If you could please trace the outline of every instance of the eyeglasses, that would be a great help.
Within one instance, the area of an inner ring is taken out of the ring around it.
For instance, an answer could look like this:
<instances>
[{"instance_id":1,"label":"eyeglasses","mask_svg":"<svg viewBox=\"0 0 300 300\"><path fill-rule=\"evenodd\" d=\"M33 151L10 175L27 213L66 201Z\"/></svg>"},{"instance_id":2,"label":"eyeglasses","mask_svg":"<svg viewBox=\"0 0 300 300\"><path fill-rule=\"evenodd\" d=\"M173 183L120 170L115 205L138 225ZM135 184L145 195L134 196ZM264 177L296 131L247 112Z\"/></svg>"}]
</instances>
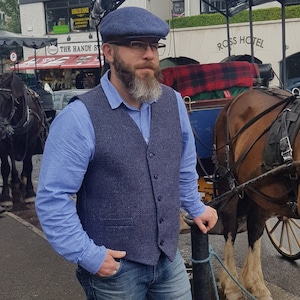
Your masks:
<instances>
[{"instance_id":1,"label":"eyeglasses","mask_svg":"<svg viewBox=\"0 0 300 300\"><path fill-rule=\"evenodd\" d=\"M132 53L138 54L139 55L143 55L147 50L147 49L149 45L151 49L154 54L159 56L163 55L165 50L166 46L165 44L156 42L152 43L140 41L110 41L109 44L113 44L115 45L129 47Z\"/></svg>"}]
</instances>

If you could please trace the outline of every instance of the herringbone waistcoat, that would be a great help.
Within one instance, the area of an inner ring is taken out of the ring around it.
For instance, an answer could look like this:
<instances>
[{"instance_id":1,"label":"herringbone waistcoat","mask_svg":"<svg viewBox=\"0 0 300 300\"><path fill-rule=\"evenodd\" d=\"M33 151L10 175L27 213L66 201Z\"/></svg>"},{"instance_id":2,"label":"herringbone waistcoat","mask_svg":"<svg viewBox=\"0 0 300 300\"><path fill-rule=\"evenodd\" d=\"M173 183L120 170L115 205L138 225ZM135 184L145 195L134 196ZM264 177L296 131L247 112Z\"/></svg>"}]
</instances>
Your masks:
<instances>
[{"instance_id":1,"label":"herringbone waistcoat","mask_svg":"<svg viewBox=\"0 0 300 300\"><path fill-rule=\"evenodd\" d=\"M177 102L174 91L168 87L164 86L162 95L159 100L151 105L151 131L148 146L139 129L126 111L123 105L116 109L111 108L101 86L99 85L87 94L79 96L88 109L94 127L96 140L94 159L90 162L78 195L77 208L83 227L96 244L115 250L123 250L127 252L126 259L149 265L155 265L162 251L170 260L174 259L177 247L179 231L179 215L180 211L179 186L180 161L182 152L182 136Z\"/></svg>"}]
</instances>

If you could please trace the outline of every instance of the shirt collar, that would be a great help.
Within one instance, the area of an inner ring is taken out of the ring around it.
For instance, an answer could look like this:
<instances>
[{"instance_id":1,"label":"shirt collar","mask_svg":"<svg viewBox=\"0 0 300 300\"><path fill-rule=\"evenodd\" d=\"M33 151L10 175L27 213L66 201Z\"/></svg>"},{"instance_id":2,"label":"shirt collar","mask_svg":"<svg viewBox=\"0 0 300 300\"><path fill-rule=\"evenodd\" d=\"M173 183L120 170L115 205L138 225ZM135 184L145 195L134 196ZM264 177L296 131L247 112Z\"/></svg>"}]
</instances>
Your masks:
<instances>
[{"instance_id":1,"label":"shirt collar","mask_svg":"<svg viewBox=\"0 0 300 300\"><path fill-rule=\"evenodd\" d=\"M101 85L107 98L110 105L112 109L115 109L119 107L124 101L120 95L119 94L117 90L111 83L109 79L110 71L111 70L107 70L105 74L101 77Z\"/></svg>"}]
</instances>

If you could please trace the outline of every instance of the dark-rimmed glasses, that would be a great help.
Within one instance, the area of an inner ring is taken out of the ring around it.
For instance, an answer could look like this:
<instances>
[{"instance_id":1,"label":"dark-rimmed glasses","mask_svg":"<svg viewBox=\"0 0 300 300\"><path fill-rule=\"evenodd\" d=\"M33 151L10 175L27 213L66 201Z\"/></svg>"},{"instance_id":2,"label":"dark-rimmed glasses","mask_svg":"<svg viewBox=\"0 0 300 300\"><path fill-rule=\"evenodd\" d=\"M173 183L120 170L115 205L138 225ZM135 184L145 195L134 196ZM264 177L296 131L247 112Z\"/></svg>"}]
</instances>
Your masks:
<instances>
[{"instance_id":1,"label":"dark-rimmed glasses","mask_svg":"<svg viewBox=\"0 0 300 300\"><path fill-rule=\"evenodd\" d=\"M154 42L133 41L128 41L124 40L125 41L110 41L107 43L111 44L128 47L130 48L131 52L139 55L143 55L147 50L147 49L149 45L151 49L154 54L160 56L164 54L165 49L166 45L162 43Z\"/></svg>"}]
</instances>

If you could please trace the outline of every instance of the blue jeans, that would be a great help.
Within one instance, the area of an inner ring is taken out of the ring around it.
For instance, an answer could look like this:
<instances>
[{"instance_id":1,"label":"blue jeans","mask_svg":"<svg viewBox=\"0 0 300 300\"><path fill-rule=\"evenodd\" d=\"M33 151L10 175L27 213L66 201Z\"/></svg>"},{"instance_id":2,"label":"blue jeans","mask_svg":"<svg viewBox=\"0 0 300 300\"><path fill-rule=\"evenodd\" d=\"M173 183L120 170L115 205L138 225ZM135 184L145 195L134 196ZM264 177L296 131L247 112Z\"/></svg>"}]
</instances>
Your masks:
<instances>
[{"instance_id":1,"label":"blue jeans","mask_svg":"<svg viewBox=\"0 0 300 300\"><path fill-rule=\"evenodd\" d=\"M191 289L185 266L179 250L178 249L174 262L170 262L163 254L155 266L145 265L125 260L120 260L120 267L116 274L108 277L101 277L97 275L93 275L79 266L76 273L77 278L84 289L88 300L147 300L192 300Z\"/></svg>"}]
</instances>

